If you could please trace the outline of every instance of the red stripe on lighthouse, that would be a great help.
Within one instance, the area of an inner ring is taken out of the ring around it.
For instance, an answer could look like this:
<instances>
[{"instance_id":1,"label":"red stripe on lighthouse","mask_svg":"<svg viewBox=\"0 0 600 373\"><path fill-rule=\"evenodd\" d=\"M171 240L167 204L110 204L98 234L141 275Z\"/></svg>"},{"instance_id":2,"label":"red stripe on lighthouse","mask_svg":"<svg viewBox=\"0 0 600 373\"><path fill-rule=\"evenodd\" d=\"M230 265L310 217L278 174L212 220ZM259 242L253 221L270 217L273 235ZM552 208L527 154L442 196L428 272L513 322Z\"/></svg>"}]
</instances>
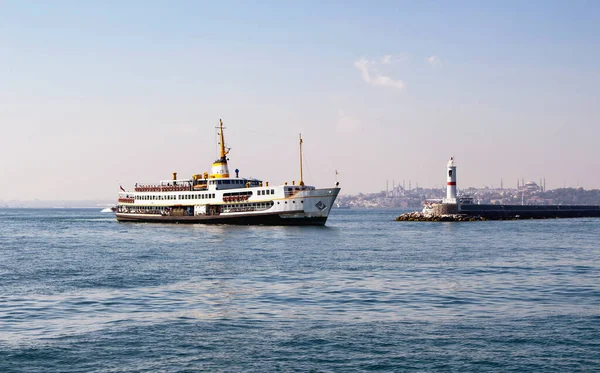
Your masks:
<instances>
[{"instance_id":1,"label":"red stripe on lighthouse","mask_svg":"<svg viewBox=\"0 0 600 373\"><path fill-rule=\"evenodd\" d=\"M456 185L456 182L447 182L447 185Z\"/></svg>"}]
</instances>

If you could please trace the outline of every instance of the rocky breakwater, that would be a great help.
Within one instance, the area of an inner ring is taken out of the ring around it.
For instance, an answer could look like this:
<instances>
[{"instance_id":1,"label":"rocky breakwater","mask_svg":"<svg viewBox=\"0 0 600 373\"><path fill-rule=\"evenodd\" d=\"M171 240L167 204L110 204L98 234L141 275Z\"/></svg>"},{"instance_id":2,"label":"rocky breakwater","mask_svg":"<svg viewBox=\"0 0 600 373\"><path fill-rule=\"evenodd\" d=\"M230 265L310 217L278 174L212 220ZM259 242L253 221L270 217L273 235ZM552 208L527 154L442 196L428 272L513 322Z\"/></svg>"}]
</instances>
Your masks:
<instances>
[{"instance_id":1,"label":"rocky breakwater","mask_svg":"<svg viewBox=\"0 0 600 373\"><path fill-rule=\"evenodd\" d=\"M454 222L477 221L484 221L488 219L480 216L471 216L463 214L437 214L418 212L408 212L410 213L405 213L399 216L394 220L399 221L419 221L442 222Z\"/></svg>"}]
</instances>

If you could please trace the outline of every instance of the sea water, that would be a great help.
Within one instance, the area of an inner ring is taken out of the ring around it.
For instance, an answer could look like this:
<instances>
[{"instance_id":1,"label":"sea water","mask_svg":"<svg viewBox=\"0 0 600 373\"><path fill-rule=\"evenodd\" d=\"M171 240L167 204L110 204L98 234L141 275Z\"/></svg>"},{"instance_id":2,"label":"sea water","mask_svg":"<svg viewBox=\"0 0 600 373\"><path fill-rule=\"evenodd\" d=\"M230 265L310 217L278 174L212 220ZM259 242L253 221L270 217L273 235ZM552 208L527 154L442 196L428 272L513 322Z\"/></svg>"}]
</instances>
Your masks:
<instances>
[{"instance_id":1,"label":"sea water","mask_svg":"<svg viewBox=\"0 0 600 373\"><path fill-rule=\"evenodd\" d=\"M393 221L402 210L333 210L325 227L214 226L118 223L111 213L100 213L100 209L4 209L0 211L0 372L327 372L398 371L567 372L600 370L600 219L579 219L446 223Z\"/></svg>"}]
</instances>

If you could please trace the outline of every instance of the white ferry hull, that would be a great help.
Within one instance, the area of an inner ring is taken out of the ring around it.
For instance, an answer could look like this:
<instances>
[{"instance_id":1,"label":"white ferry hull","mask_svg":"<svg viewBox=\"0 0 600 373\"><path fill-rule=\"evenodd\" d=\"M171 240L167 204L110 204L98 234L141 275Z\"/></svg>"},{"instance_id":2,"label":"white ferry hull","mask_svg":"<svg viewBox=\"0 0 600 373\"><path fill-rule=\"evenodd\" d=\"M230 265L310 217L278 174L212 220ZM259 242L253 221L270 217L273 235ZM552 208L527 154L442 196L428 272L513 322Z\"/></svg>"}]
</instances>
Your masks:
<instances>
[{"instance_id":1,"label":"white ferry hull","mask_svg":"<svg viewBox=\"0 0 600 373\"><path fill-rule=\"evenodd\" d=\"M121 222L172 223L189 224L220 224L243 225L305 225L320 226L325 225L330 211L341 188L328 188L324 189L303 190L293 196L276 200L272 208L262 211L230 212L226 209L216 214L204 214L188 216L175 216L168 214L154 214L140 213L133 211L129 212L117 211L116 216L117 220ZM216 208L225 207L229 205L216 203L209 206Z\"/></svg>"}]
</instances>

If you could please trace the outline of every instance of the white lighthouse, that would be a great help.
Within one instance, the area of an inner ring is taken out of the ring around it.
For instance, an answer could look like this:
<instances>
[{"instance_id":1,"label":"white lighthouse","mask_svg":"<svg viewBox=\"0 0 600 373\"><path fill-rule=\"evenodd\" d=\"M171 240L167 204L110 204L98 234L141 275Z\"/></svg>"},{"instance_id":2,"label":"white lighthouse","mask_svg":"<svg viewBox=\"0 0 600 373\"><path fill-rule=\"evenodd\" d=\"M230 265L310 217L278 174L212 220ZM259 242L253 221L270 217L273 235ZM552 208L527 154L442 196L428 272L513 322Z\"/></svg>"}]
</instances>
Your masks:
<instances>
[{"instance_id":1,"label":"white lighthouse","mask_svg":"<svg viewBox=\"0 0 600 373\"><path fill-rule=\"evenodd\" d=\"M448 163L447 168L447 192L446 197L443 201L443 203L448 204L457 204L457 200L456 177L456 167L454 163L453 157L451 157Z\"/></svg>"}]
</instances>

